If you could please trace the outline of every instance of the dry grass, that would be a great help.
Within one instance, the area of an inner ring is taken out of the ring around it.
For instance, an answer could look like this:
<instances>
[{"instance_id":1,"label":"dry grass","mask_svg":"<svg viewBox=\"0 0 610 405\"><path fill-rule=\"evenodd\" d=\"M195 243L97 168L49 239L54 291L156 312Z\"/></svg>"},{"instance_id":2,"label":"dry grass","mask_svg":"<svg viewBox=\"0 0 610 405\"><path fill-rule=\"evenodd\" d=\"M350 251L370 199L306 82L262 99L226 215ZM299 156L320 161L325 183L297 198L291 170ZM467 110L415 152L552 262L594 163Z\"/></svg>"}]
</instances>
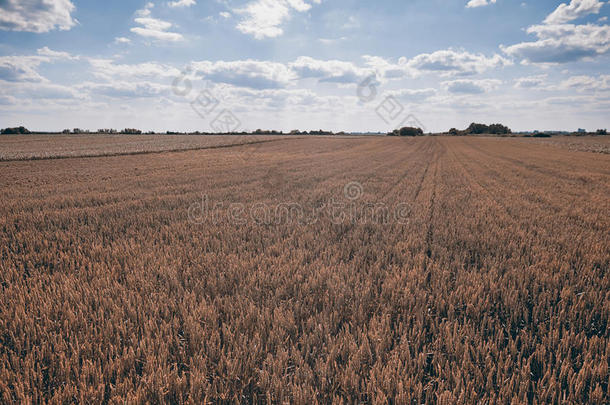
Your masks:
<instances>
[{"instance_id":1,"label":"dry grass","mask_svg":"<svg viewBox=\"0 0 610 405\"><path fill-rule=\"evenodd\" d=\"M239 145L251 142L262 142L284 138L279 136L245 136L237 135L233 136L219 135L206 136L190 135L66 135L0 135L0 161L64 158L73 157L94 157L149 153L169 151L181 151L203 149L231 145Z\"/></svg>"},{"instance_id":2,"label":"dry grass","mask_svg":"<svg viewBox=\"0 0 610 405\"><path fill-rule=\"evenodd\" d=\"M107 403L141 402L344 403L608 403L610 287L610 155L588 154L513 140L427 137L423 138L298 139L262 144L245 163L241 147L150 155L0 163L0 402ZM352 180L362 183L365 192L355 204L383 201L389 206L407 202L411 207L408 224L363 221L335 223L324 213L315 224L229 222L228 203L300 203L308 213L329 199L343 200L343 186ZM216 219L191 224L186 211L204 192L212 203L224 202Z\"/></svg>"},{"instance_id":3,"label":"dry grass","mask_svg":"<svg viewBox=\"0 0 610 405\"><path fill-rule=\"evenodd\" d=\"M592 152L599 153L610 154L610 136L554 136L550 138L545 138L527 139L527 141L547 145L551 145L568 149L574 151Z\"/></svg>"}]
</instances>

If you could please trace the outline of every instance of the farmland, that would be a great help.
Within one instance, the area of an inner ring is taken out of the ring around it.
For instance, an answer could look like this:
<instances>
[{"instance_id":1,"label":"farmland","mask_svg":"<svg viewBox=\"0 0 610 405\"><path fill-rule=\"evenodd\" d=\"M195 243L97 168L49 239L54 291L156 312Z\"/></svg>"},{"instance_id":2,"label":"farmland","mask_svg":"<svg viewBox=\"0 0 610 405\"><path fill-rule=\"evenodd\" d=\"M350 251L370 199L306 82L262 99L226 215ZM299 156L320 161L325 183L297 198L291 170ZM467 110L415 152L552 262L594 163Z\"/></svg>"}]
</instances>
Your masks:
<instances>
[{"instance_id":1,"label":"farmland","mask_svg":"<svg viewBox=\"0 0 610 405\"><path fill-rule=\"evenodd\" d=\"M192 137L177 146L155 138L147 147L103 146L61 146L44 137L19 151L0 138L0 168L0 402L109 403L139 402L346 403L608 403L610 344L610 155L528 139L447 137L276 138L264 143L209 149L205 145L221 145L227 141ZM27 160L47 150L66 159ZM163 153L127 154L125 150Z\"/></svg>"},{"instance_id":2,"label":"farmland","mask_svg":"<svg viewBox=\"0 0 610 405\"><path fill-rule=\"evenodd\" d=\"M164 152L169 151L182 151L206 149L248 143L257 143L279 138L275 136L247 136L232 135L228 136L158 135L100 135L96 134L88 135L83 134L79 135L48 135L44 134L27 136L11 135L3 135L0 144L0 161L47 159L78 157L95 157Z\"/></svg>"},{"instance_id":3,"label":"farmland","mask_svg":"<svg viewBox=\"0 0 610 405\"><path fill-rule=\"evenodd\" d=\"M585 151L590 152L610 154L610 137L606 136L583 136L579 137L569 136L553 136L555 137L548 138L536 139L536 142L543 144L566 148L567 149L577 151ZM533 141L525 139L524 142L531 142Z\"/></svg>"}]
</instances>

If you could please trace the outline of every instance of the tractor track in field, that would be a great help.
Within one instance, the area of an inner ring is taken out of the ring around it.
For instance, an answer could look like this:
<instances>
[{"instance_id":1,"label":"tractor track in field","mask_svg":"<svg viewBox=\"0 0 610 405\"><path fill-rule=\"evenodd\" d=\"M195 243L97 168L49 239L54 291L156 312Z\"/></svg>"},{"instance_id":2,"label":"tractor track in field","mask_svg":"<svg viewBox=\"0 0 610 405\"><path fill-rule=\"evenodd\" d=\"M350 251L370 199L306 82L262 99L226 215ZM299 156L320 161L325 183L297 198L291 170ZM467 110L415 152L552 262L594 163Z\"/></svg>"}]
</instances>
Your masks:
<instances>
[{"instance_id":1,"label":"tractor track in field","mask_svg":"<svg viewBox=\"0 0 610 405\"><path fill-rule=\"evenodd\" d=\"M419 196L423 187L423 184L428 172L431 165L431 161L429 160L424 171L420 180L417 186L413 197L413 201L415 202Z\"/></svg>"},{"instance_id":2,"label":"tractor track in field","mask_svg":"<svg viewBox=\"0 0 610 405\"><path fill-rule=\"evenodd\" d=\"M400 176L398 180L391 185L387 192L386 192L381 196L380 200L384 200L404 182L404 179L414 170L411 168L407 168ZM424 179L425 178L431 162L428 162L420 180L413 199L414 202L416 200L421 190ZM427 152L432 148L430 143L425 144L422 142L418 148L411 152L408 156L414 155L423 151L423 153ZM424 146L428 147L424 150Z\"/></svg>"},{"instance_id":3,"label":"tractor track in field","mask_svg":"<svg viewBox=\"0 0 610 405\"><path fill-rule=\"evenodd\" d=\"M516 223L517 221L515 217L509 212L508 207L497 198L493 194L488 188L482 185L468 170L465 165L458 157L456 151L451 151L455 161L460 167L463 174L465 178L466 178L470 181L463 184L470 184L470 188L472 189L472 186L480 191L486 198L489 201L498 208L500 212L501 212L513 222Z\"/></svg>"},{"instance_id":4,"label":"tractor track in field","mask_svg":"<svg viewBox=\"0 0 610 405\"><path fill-rule=\"evenodd\" d=\"M430 211L428 216L426 236L425 240L426 252L426 257L431 258L432 254L432 242L434 234L434 230L433 221L435 213L436 205L436 201L438 185L438 172L440 164L439 161L438 154L435 153L435 165L433 177L433 183L432 194L430 200Z\"/></svg>"}]
</instances>

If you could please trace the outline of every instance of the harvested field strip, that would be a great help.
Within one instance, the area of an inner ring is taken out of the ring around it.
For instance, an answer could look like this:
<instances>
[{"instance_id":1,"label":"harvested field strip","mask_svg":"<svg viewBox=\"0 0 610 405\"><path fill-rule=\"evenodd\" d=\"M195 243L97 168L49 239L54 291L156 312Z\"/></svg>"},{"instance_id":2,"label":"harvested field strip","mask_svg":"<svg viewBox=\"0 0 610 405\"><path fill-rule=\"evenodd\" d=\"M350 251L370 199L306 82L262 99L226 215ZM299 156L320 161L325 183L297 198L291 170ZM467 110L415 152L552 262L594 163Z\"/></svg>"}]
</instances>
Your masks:
<instances>
[{"instance_id":1,"label":"harvested field strip","mask_svg":"<svg viewBox=\"0 0 610 405\"><path fill-rule=\"evenodd\" d=\"M65 151L61 150L52 153L42 150L37 150L20 154L10 153L0 154L0 161L4 161L9 162L13 161L34 160L49 160L83 158L91 158L151 154L155 154L173 152L183 152L199 150L225 148L237 147L293 139L293 137L286 137L269 139L261 138L254 136L208 136L219 144L207 144L195 146L177 147L171 145L164 145L157 147L147 148L131 147L130 143L118 144L114 149L104 150L97 152L74 150ZM0 138L3 142L0 144L5 150L11 147L4 144L4 140ZM190 137L204 138L204 143L208 140L203 136L194 135ZM162 140L158 140L159 144L162 144ZM217 141L217 137L222 139Z\"/></svg>"}]
</instances>

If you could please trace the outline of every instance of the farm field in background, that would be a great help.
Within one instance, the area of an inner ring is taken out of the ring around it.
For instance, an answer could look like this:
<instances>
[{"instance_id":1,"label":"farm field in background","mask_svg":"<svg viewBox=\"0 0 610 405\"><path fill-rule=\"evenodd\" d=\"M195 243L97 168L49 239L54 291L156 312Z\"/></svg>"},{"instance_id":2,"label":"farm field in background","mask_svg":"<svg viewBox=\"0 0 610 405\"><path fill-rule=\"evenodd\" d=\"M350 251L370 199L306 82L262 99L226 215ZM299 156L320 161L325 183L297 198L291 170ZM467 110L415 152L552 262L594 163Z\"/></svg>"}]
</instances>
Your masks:
<instances>
[{"instance_id":1,"label":"farm field in background","mask_svg":"<svg viewBox=\"0 0 610 405\"><path fill-rule=\"evenodd\" d=\"M360 138L291 138L252 145L154 154L0 162L0 402L142 402L215 403L223 401L254 403L413 403L608 403L610 346L610 155L547 145L536 139L448 137L364 137ZM226 138L133 136L134 144L113 144L90 142L29 137L31 144L0 142L1 158L71 154L115 154L123 150L144 151L220 145Z\"/></svg>"},{"instance_id":2,"label":"farm field in background","mask_svg":"<svg viewBox=\"0 0 610 405\"><path fill-rule=\"evenodd\" d=\"M167 151L204 149L230 145L238 145L253 142L263 142L269 140L276 140L283 137L262 135L252 136L230 135L125 135L105 135L95 134L65 135L53 134L51 135L3 135L0 139L0 161L77 157L92 157L146 153Z\"/></svg>"},{"instance_id":3,"label":"farm field in background","mask_svg":"<svg viewBox=\"0 0 610 405\"><path fill-rule=\"evenodd\" d=\"M579 151L601 153L610 154L610 136L554 136L550 138L542 138L530 139L522 138L524 142L533 142L545 145L550 145L564 148L575 151Z\"/></svg>"}]
</instances>

